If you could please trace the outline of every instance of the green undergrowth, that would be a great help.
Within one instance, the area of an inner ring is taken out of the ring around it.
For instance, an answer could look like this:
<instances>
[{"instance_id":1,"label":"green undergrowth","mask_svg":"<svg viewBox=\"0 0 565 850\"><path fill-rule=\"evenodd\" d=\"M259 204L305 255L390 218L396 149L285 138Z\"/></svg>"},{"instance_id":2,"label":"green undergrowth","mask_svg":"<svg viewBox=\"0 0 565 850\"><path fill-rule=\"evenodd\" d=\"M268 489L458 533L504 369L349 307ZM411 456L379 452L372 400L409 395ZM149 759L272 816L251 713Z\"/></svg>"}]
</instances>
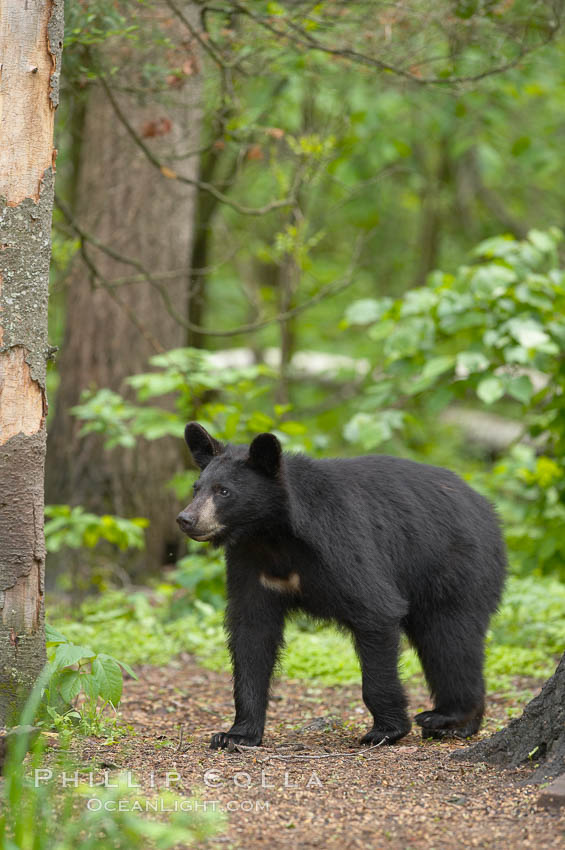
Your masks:
<instances>
[{"instance_id":1,"label":"green undergrowth","mask_svg":"<svg viewBox=\"0 0 565 850\"><path fill-rule=\"evenodd\" d=\"M229 660L225 646L221 612L198 600L192 603L188 611L171 619L168 597L157 590L149 594L112 591L84 603L75 619L70 620L56 604L51 607L49 619L70 640L91 645L98 652L108 653L132 665L144 663L162 665L182 651L194 653L203 665L215 670L229 670ZM520 696L516 677L546 678L554 671L557 658L565 647L565 584L547 577L510 577L499 613L493 621L488 639L486 673L488 691ZM279 674L290 678L305 679L329 685L356 683L360 678L359 666L350 639L333 627L314 623L302 618L289 624L286 633L286 647ZM402 675L406 680L421 672L418 660L412 649L406 647L402 654Z\"/></svg>"}]
</instances>

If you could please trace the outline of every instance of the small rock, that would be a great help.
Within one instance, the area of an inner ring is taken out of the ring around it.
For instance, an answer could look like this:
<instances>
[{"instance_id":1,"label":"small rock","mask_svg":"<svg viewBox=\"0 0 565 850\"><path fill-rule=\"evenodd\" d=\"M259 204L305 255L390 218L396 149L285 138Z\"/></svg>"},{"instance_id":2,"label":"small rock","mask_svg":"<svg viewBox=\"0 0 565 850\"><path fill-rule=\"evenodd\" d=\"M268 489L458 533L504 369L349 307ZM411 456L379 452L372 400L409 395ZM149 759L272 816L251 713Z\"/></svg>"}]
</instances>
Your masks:
<instances>
[{"instance_id":1,"label":"small rock","mask_svg":"<svg viewBox=\"0 0 565 850\"><path fill-rule=\"evenodd\" d=\"M460 795L458 796L457 795L447 798L446 802L457 805L467 805L467 797L464 795Z\"/></svg>"},{"instance_id":2,"label":"small rock","mask_svg":"<svg viewBox=\"0 0 565 850\"><path fill-rule=\"evenodd\" d=\"M312 731L327 731L339 728L341 726L341 722L336 718L328 716L329 717L316 718L310 721L300 728L299 732Z\"/></svg>"},{"instance_id":3,"label":"small rock","mask_svg":"<svg viewBox=\"0 0 565 850\"><path fill-rule=\"evenodd\" d=\"M565 808L565 773L559 776L545 788L541 792L538 799L538 806L548 809L554 809Z\"/></svg>"}]
</instances>

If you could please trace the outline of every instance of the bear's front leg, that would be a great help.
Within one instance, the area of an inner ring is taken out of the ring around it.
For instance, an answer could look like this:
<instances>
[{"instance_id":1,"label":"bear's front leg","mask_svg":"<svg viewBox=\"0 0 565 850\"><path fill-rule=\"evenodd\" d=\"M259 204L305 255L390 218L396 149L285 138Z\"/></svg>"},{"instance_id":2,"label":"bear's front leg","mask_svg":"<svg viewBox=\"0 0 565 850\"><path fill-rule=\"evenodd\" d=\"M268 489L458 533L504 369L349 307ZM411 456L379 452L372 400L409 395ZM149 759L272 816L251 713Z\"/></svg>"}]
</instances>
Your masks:
<instances>
[{"instance_id":1,"label":"bear's front leg","mask_svg":"<svg viewBox=\"0 0 565 850\"><path fill-rule=\"evenodd\" d=\"M354 631L355 642L362 669L362 689L363 699L374 720L374 725L361 740L361 744L374 745L383 741L388 745L407 735L411 728L406 709L407 701L398 676L399 631L397 627L375 631Z\"/></svg>"},{"instance_id":2,"label":"bear's front leg","mask_svg":"<svg viewBox=\"0 0 565 850\"><path fill-rule=\"evenodd\" d=\"M234 680L235 719L230 731L213 734L210 745L212 749L227 748L230 743L257 746L261 744L268 700L271 675L283 640L284 618L284 609L274 593L258 588L256 593L244 599L229 599L226 620L229 637L228 645L232 659Z\"/></svg>"}]
</instances>

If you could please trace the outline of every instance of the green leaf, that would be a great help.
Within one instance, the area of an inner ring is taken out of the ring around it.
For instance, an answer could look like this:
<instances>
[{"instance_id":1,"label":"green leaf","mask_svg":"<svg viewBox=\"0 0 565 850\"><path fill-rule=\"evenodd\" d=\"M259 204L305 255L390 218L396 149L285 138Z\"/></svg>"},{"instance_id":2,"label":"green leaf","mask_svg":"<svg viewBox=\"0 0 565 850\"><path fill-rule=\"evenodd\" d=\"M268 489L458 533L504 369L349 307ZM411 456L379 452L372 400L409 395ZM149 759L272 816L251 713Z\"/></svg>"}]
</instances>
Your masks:
<instances>
[{"instance_id":1,"label":"green leaf","mask_svg":"<svg viewBox=\"0 0 565 850\"><path fill-rule=\"evenodd\" d=\"M526 375L520 375L522 376L513 377L507 382L506 387L507 393L514 398L524 404L528 404L532 397L534 389L530 378Z\"/></svg>"},{"instance_id":2,"label":"green leaf","mask_svg":"<svg viewBox=\"0 0 565 850\"><path fill-rule=\"evenodd\" d=\"M526 283L522 283L514 289L514 296L518 302L519 300L524 304L529 304L534 307L543 312L546 312L552 308L553 304L550 297L549 299L546 295L541 295L537 290ZM546 278L543 278L545 283Z\"/></svg>"},{"instance_id":3,"label":"green leaf","mask_svg":"<svg viewBox=\"0 0 565 850\"><path fill-rule=\"evenodd\" d=\"M550 253L554 251L556 247L556 242L549 233L534 229L531 229L528 234L528 240L539 250L544 253Z\"/></svg>"},{"instance_id":4,"label":"green leaf","mask_svg":"<svg viewBox=\"0 0 565 850\"><path fill-rule=\"evenodd\" d=\"M294 421L288 421L281 423L278 427L279 430L291 436L300 436L308 432L308 430L304 424Z\"/></svg>"},{"instance_id":5,"label":"green leaf","mask_svg":"<svg viewBox=\"0 0 565 850\"><path fill-rule=\"evenodd\" d=\"M404 391L411 395L417 394L429 388L440 375L452 369L455 362L455 356L451 355L440 355L427 361L420 374L412 382L408 381L403 386Z\"/></svg>"},{"instance_id":6,"label":"green leaf","mask_svg":"<svg viewBox=\"0 0 565 850\"><path fill-rule=\"evenodd\" d=\"M412 356L422 350L429 349L434 342L435 328L433 320L426 316L414 316L405 322L397 325L395 330L390 334L386 340L384 348L387 356L396 359Z\"/></svg>"},{"instance_id":7,"label":"green leaf","mask_svg":"<svg viewBox=\"0 0 565 850\"><path fill-rule=\"evenodd\" d=\"M391 319L384 319L373 325L368 331L368 335L371 340L377 342L387 338L392 333L396 327L396 322Z\"/></svg>"},{"instance_id":8,"label":"green leaf","mask_svg":"<svg viewBox=\"0 0 565 850\"><path fill-rule=\"evenodd\" d=\"M380 380L369 386L366 391L367 400L371 410L378 408L385 404L388 404L397 394L395 387L392 381Z\"/></svg>"},{"instance_id":9,"label":"green leaf","mask_svg":"<svg viewBox=\"0 0 565 850\"><path fill-rule=\"evenodd\" d=\"M179 372L172 371L170 372L161 372L137 374L126 379L126 383L134 387L137 391L139 400L146 400L153 397L167 394L175 391L183 381L183 375Z\"/></svg>"},{"instance_id":10,"label":"green leaf","mask_svg":"<svg viewBox=\"0 0 565 850\"><path fill-rule=\"evenodd\" d=\"M506 236L501 236L493 237L482 242L472 252L473 256L490 258L494 257L507 258L511 256L516 252L517 242L510 234Z\"/></svg>"},{"instance_id":11,"label":"green leaf","mask_svg":"<svg viewBox=\"0 0 565 850\"><path fill-rule=\"evenodd\" d=\"M445 315L441 318L440 325L442 330L450 334L463 329L475 327L479 327L485 324L485 314L476 310L472 310L467 312L461 312L454 314Z\"/></svg>"},{"instance_id":12,"label":"green leaf","mask_svg":"<svg viewBox=\"0 0 565 850\"><path fill-rule=\"evenodd\" d=\"M404 412L397 410L385 410L378 413L358 413L347 423L344 429L344 437L348 442L360 444L365 451L371 450L392 437L393 431L402 427L404 420Z\"/></svg>"},{"instance_id":13,"label":"green leaf","mask_svg":"<svg viewBox=\"0 0 565 850\"><path fill-rule=\"evenodd\" d=\"M502 381L496 376L489 376L480 382L477 388L477 395L485 404L491 404L500 399L504 394L504 387Z\"/></svg>"},{"instance_id":14,"label":"green leaf","mask_svg":"<svg viewBox=\"0 0 565 850\"><path fill-rule=\"evenodd\" d=\"M139 679L137 675L130 665L118 659L114 659L126 672L129 676L135 680ZM223 565L222 568L223 571Z\"/></svg>"},{"instance_id":15,"label":"green leaf","mask_svg":"<svg viewBox=\"0 0 565 850\"><path fill-rule=\"evenodd\" d=\"M544 330L540 323L534 319L517 317L508 320L507 327L510 333L517 342L525 348L531 348L535 349L552 341L549 336Z\"/></svg>"},{"instance_id":16,"label":"green leaf","mask_svg":"<svg viewBox=\"0 0 565 850\"><path fill-rule=\"evenodd\" d=\"M113 658L105 654L101 653L92 661L92 673L98 686L99 695L104 701L110 701L115 708L119 703L121 698L123 683L122 673L119 665Z\"/></svg>"},{"instance_id":17,"label":"green leaf","mask_svg":"<svg viewBox=\"0 0 565 850\"><path fill-rule=\"evenodd\" d=\"M491 263L476 270L471 277L471 289L477 296L485 298L498 298L505 292L510 284L516 281L516 273L511 269L503 265Z\"/></svg>"},{"instance_id":18,"label":"green leaf","mask_svg":"<svg viewBox=\"0 0 565 850\"><path fill-rule=\"evenodd\" d=\"M65 702L69 704L77 697L80 692L82 675L77 670L63 670L58 676L56 680L56 684L58 691Z\"/></svg>"},{"instance_id":19,"label":"green leaf","mask_svg":"<svg viewBox=\"0 0 565 850\"><path fill-rule=\"evenodd\" d=\"M503 353L506 363L513 363L526 364L530 359L527 349L521 346L510 346L505 348Z\"/></svg>"},{"instance_id":20,"label":"green leaf","mask_svg":"<svg viewBox=\"0 0 565 850\"><path fill-rule=\"evenodd\" d=\"M64 635L52 626L46 622L45 629L46 643L55 645L56 644L67 643L68 639Z\"/></svg>"},{"instance_id":21,"label":"green leaf","mask_svg":"<svg viewBox=\"0 0 565 850\"><path fill-rule=\"evenodd\" d=\"M407 291L402 300L401 317L415 315L422 313L427 314L437 304L439 295L430 288L422 287Z\"/></svg>"},{"instance_id":22,"label":"green leaf","mask_svg":"<svg viewBox=\"0 0 565 850\"><path fill-rule=\"evenodd\" d=\"M113 656L107 654L103 654L103 657L109 659L117 664L127 672L133 679L137 680L138 676L131 667L131 666L117 658ZM221 569L223 570L223 565L221 565Z\"/></svg>"},{"instance_id":23,"label":"green leaf","mask_svg":"<svg viewBox=\"0 0 565 850\"><path fill-rule=\"evenodd\" d=\"M463 351L457 353L456 360L456 370L458 375L465 376L477 372L481 372L488 368L490 364L489 360L482 352L476 351Z\"/></svg>"},{"instance_id":24,"label":"green leaf","mask_svg":"<svg viewBox=\"0 0 565 850\"><path fill-rule=\"evenodd\" d=\"M366 325L371 324L377 321L389 310L393 303L391 298L386 297L381 299L363 299L353 302L347 309L345 315L345 321L347 325Z\"/></svg>"},{"instance_id":25,"label":"green leaf","mask_svg":"<svg viewBox=\"0 0 565 850\"><path fill-rule=\"evenodd\" d=\"M81 659L89 659L94 658L95 654L90 648L84 646L67 643L57 645L54 653L53 662L55 670L60 670L65 667L78 663Z\"/></svg>"},{"instance_id":26,"label":"green leaf","mask_svg":"<svg viewBox=\"0 0 565 850\"><path fill-rule=\"evenodd\" d=\"M447 371L453 368L455 361L455 356L451 355L441 355L432 358L427 361L421 373L423 378L433 379Z\"/></svg>"},{"instance_id":27,"label":"green leaf","mask_svg":"<svg viewBox=\"0 0 565 850\"><path fill-rule=\"evenodd\" d=\"M80 681L82 689L87 698L93 703L95 703L99 695L99 686L95 676L93 675L91 670L91 672L81 674Z\"/></svg>"}]
</instances>

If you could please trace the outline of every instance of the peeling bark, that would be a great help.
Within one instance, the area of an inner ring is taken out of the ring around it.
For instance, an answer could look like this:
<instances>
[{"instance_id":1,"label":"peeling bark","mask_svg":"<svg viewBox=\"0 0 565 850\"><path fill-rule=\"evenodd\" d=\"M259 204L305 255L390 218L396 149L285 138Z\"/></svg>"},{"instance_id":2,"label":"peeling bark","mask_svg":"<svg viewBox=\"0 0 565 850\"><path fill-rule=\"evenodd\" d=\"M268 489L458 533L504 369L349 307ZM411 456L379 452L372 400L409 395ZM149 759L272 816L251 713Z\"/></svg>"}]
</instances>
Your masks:
<instances>
[{"instance_id":1,"label":"peeling bark","mask_svg":"<svg viewBox=\"0 0 565 850\"><path fill-rule=\"evenodd\" d=\"M30 196L38 202L42 175L52 163L52 146L55 108L58 100L58 80L62 43L61 30L63 1L23 3L19 0L0 0L0 55L2 59L0 90L0 184L10 206L15 206Z\"/></svg>"},{"instance_id":2,"label":"peeling bark","mask_svg":"<svg viewBox=\"0 0 565 850\"><path fill-rule=\"evenodd\" d=\"M44 609L44 576L43 489L46 437L45 422L47 407L45 388L47 344L47 309L51 219L53 202L53 130L61 56L63 0L37 0L25 4L15 0L0 0L0 55L2 59L0 82L0 307L0 727L15 722L21 706L45 662Z\"/></svg>"},{"instance_id":3,"label":"peeling bark","mask_svg":"<svg viewBox=\"0 0 565 850\"><path fill-rule=\"evenodd\" d=\"M31 378L30 367L25 361L25 348L21 346L16 346L0 352L0 407L4 412L0 419L0 445L4 444L12 437L20 433L31 435L41 430L45 411L45 393L39 383Z\"/></svg>"}]
</instances>

